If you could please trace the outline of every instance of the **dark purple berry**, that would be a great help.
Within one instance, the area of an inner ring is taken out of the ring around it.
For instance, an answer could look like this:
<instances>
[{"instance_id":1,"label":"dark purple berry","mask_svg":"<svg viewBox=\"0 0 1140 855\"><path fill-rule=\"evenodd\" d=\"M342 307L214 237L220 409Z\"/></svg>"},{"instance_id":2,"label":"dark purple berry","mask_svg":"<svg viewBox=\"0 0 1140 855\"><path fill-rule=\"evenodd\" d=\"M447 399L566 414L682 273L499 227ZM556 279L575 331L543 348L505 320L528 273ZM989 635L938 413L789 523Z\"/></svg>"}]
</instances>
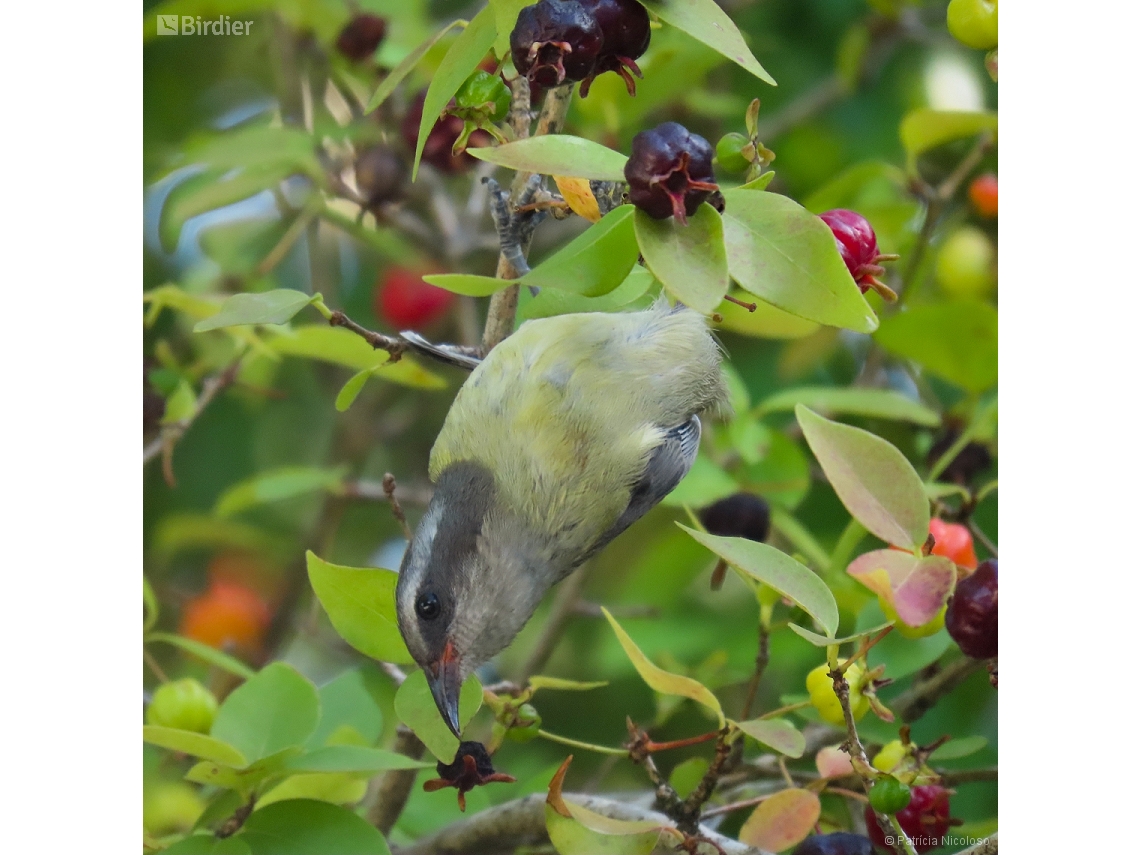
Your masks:
<instances>
[{"instance_id":1,"label":"dark purple berry","mask_svg":"<svg viewBox=\"0 0 1140 855\"><path fill-rule=\"evenodd\" d=\"M847 268L863 293L872 287L889 301L896 298L894 292L877 278L885 274L885 270L881 265L882 261L894 260L898 256L885 256L880 252L874 230L866 218L856 212L844 209L835 209L823 213L819 216L828 226L834 235L839 252Z\"/></svg>"},{"instance_id":2,"label":"dark purple berry","mask_svg":"<svg viewBox=\"0 0 1140 855\"><path fill-rule=\"evenodd\" d=\"M370 209L385 202L395 201L401 196L407 172L406 165L398 154L386 145L374 145L359 153L355 163L355 177L357 186Z\"/></svg>"},{"instance_id":3,"label":"dark purple berry","mask_svg":"<svg viewBox=\"0 0 1140 855\"><path fill-rule=\"evenodd\" d=\"M437 774L441 777L424 782L424 791L432 792L447 787L455 787L458 791L458 803L461 811L465 810L465 793L479 786L494 782L512 783L516 780L513 776L495 772L485 747L482 743L471 741L460 742L454 761L448 765L437 761Z\"/></svg>"},{"instance_id":4,"label":"dark purple berry","mask_svg":"<svg viewBox=\"0 0 1140 855\"><path fill-rule=\"evenodd\" d=\"M439 119L428 133L421 159L443 172L454 174L464 171L476 163L476 159L464 151L457 155L452 154L453 147L464 128L464 121L457 116L449 114ZM415 151L426 93L426 88L411 103L401 122L401 134L410 150ZM468 140L468 147L477 147L491 143L491 136L482 130L475 130Z\"/></svg>"},{"instance_id":5,"label":"dark purple berry","mask_svg":"<svg viewBox=\"0 0 1140 855\"><path fill-rule=\"evenodd\" d=\"M525 75L531 84L547 88L569 81L581 81L592 75L603 41L602 30L595 18L576 0L542 0L537 4L523 8L520 12L510 38L512 56L517 72Z\"/></svg>"},{"instance_id":6,"label":"dark purple berry","mask_svg":"<svg viewBox=\"0 0 1140 855\"><path fill-rule=\"evenodd\" d=\"M966 655L976 659L987 659L998 655L998 572L996 559L990 559L980 564L974 572L959 581L947 608L945 620L948 633Z\"/></svg>"},{"instance_id":7,"label":"dark purple berry","mask_svg":"<svg viewBox=\"0 0 1140 855\"><path fill-rule=\"evenodd\" d=\"M644 54L650 42L650 23L648 13L638 0L576 0L595 18L603 33L603 43L593 73L582 82L579 95L585 97L594 78L607 71L614 71L622 77L630 95L636 94L636 84L630 72L640 78L642 74L635 60Z\"/></svg>"},{"instance_id":8,"label":"dark purple berry","mask_svg":"<svg viewBox=\"0 0 1140 855\"><path fill-rule=\"evenodd\" d=\"M715 182L712 168L713 148L707 140L674 122L666 122L651 130L641 132L633 137L631 155L623 171L630 187L630 201L655 219L664 219L674 216L683 224L718 187Z\"/></svg>"},{"instance_id":9,"label":"dark purple berry","mask_svg":"<svg viewBox=\"0 0 1140 855\"><path fill-rule=\"evenodd\" d=\"M805 839L793 850L792 855L874 855L873 844L869 838L848 832L835 832L828 834L814 835Z\"/></svg>"},{"instance_id":10,"label":"dark purple berry","mask_svg":"<svg viewBox=\"0 0 1140 855\"><path fill-rule=\"evenodd\" d=\"M701 522L709 533L721 536L737 536L764 543L769 533L770 525L770 511L768 503L763 499L750 493L742 492L718 501L702 510L699 515Z\"/></svg>"},{"instance_id":11,"label":"dark purple berry","mask_svg":"<svg viewBox=\"0 0 1140 855\"><path fill-rule=\"evenodd\" d=\"M386 34L387 23L385 19L371 14L363 13L355 16L343 28L337 38L336 45L338 51L352 61L362 61L371 57L374 53Z\"/></svg>"}]
</instances>

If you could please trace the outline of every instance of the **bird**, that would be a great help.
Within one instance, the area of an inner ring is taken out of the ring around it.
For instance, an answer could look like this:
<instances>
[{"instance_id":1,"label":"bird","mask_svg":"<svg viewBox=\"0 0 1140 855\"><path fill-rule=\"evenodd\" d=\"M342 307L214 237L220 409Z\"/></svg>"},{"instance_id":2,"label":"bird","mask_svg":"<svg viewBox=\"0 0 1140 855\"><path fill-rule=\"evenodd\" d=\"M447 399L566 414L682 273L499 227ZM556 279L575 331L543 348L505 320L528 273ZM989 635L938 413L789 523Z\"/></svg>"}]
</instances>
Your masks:
<instances>
[{"instance_id":1,"label":"bird","mask_svg":"<svg viewBox=\"0 0 1140 855\"><path fill-rule=\"evenodd\" d=\"M480 360L409 337L413 347L473 370L456 395L429 456L429 475L436 488L401 562L396 590L397 623L408 650L424 672L439 712L451 731L460 737L459 693L465 678L507 646L532 616L546 592L648 512L676 487L696 459L701 433L700 413L726 413L730 405L721 367L723 353L701 313L660 298L647 309L618 313L575 313L527 321Z\"/></svg>"}]
</instances>

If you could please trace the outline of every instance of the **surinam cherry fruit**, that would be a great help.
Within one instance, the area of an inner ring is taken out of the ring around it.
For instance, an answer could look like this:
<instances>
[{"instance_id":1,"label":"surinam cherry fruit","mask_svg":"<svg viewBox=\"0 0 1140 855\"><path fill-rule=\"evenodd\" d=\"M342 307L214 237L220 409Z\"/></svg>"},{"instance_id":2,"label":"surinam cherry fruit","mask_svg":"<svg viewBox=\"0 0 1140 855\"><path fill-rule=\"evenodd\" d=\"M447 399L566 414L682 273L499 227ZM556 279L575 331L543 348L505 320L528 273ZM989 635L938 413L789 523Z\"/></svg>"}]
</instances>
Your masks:
<instances>
[{"instance_id":1,"label":"surinam cherry fruit","mask_svg":"<svg viewBox=\"0 0 1140 855\"><path fill-rule=\"evenodd\" d=\"M429 793L449 786L458 788L458 803L461 811L465 811L466 802L465 794L476 787L495 782L513 783L517 780L512 776L495 772L489 755L483 743L471 741L460 742L454 761L448 765L437 761L437 774L441 777L424 782L423 789Z\"/></svg>"},{"instance_id":2,"label":"surinam cherry fruit","mask_svg":"<svg viewBox=\"0 0 1140 855\"><path fill-rule=\"evenodd\" d=\"M642 73L635 60L644 54L650 42L650 23L648 13L638 0L578 0L584 9L593 15L602 32L603 40L593 72L583 80L579 91L581 97L586 97L593 79L607 71L614 71L623 78L628 92L631 96L636 94L636 85L631 73L642 78Z\"/></svg>"},{"instance_id":3,"label":"surinam cherry fruit","mask_svg":"<svg viewBox=\"0 0 1140 855\"><path fill-rule=\"evenodd\" d=\"M885 744L875 756L871 764L877 770L888 773L893 771L907 758L909 753L906 745L900 740L895 739Z\"/></svg>"},{"instance_id":4,"label":"surinam cherry fruit","mask_svg":"<svg viewBox=\"0 0 1140 855\"><path fill-rule=\"evenodd\" d=\"M153 699L146 712L146 720L148 724L202 733L208 733L212 725L218 706L215 696L200 682L192 678L185 678L163 684L156 689Z\"/></svg>"},{"instance_id":5,"label":"surinam cherry fruit","mask_svg":"<svg viewBox=\"0 0 1140 855\"><path fill-rule=\"evenodd\" d=\"M454 154L453 148L465 129L465 120L455 115L448 114L440 117L432 127L425 142L421 158L443 173L454 174L462 172L476 163L476 159L465 151ZM425 88L412 102L404 116L400 127L401 135L410 150L414 152L418 141L419 129L427 90ZM471 134L470 141L478 146L488 144L492 138L485 131L477 130Z\"/></svg>"},{"instance_id":6,"label":"surinam cherry fruit","mask_svg":"<svg viewBox=\"0 0 1140 855\"><path fill-rule=\"evenodd\" d=\"M623 172L629 185L629 201L655 219L665 219L672 216L684 225L688 220L719 186L715 183L712 166L713 148L706 139L689 131L677 122L666 122L651 130L641 132L633 137L630 157Z\"/></svg>"},{"instance_id":7,"label":"surinam cherry fruit","mask_svg":"<svg viewBox=\"0 0 1140 855\"><path fill-rule=\"evenodd\" d=\"M792 855L874 855L873 844L869 838L848 832L835 832L828 834L822 834L810 836L804 840L792 851Z\"/></svg>"},{"instance_id":8,"label":"surinam cherry fruit","mask_svg":"<svg viewBox=\"0 0 1140 855\"><path fill-rule=\"evenodd\" d=\"M733 132L724 135L718 142L716 146L716 158L719 165L726 171L732 173L741 173L747 170L751 164L750 160L744 156L743 149L751 143L743 134Z\"/></svg>"},{"instance_id":9,"label":"surinam cherry fruit","mask_svg":"<svg viewBox=\"0 0 1140 855\"><path fill-rule=\"evenodd\" d=\"M950 32L958 41L972 48L988 50L998 45L998 0L951 0L947 8L947 25Z\"/></svg>"},{"instance_id":10,"label":"surinam cherry fruit","mask_svg":"<svg viewBox=\"0 0 1140 855\"><path fill-rule=\"evenodd\" d=\"M336 43L337 50L348 59L358 62L370 58L374 53L386 34L387 23L385 19L372 14L362 13L353 17L339 33Z\"/></svg>"},{"instance_id":11,"label":"surinam cherry fruit","mask_svg":"<svg viewBox=\"0 0 1140 855\"><path fill-rule=\"evenodd\" d=\"M912 788L910 803L896 814L897 821L910 839L918 853L927 853L939 847L950 825L950 808L949 803L950 791L939 785L933 784ZM896 851L886 843L885 836L880 828L870 805L864 811L870 836L876 845L888 851Z\"/></svg>"},{"instance_id":12,"label":"surinam cherry fruit","mask_svg":"<svg viewBox=\"0 0 1140 855\"><path fill-rule=\"evenodd\" d=\"M985 173L975 178L971 183L968 190L968 194L975 210L981 217L994 218L998 216L998 177L992 173Z\"/></svg>"},{"instance_id":13,"label":"surinam cherry fruit","mask_svg":"<svg viewBox=\"0 0 1140 855\"><path fill-rule=\"evenodd\" d=\"M829 666L825 663L812 670L807 676L806 687L809 693L811 702L823 720L840 727L845 727L845 720L841 703L835 692ZM851 664L844 673L850 689L849 704L855 722L862 718L870 708L870 702L862 692L864 673L862 668L857 664Z\"/></svg>"},{"instance_id":14,"label":"surinam cherry fruit","mask_svg":"<svg viewBox=\"0 0 1140 855\"><path fill-rule=\"evenodd\" d=\"M868 794L870 806L877 812L889 814L895 814L907 807L912 797L911 788L894 777L889 775L880 776L873 784Z\"/></svg>"},{"instance_id":15,"label":"surinam cherry fruit","mask_svg":"<svg viewBox=\"0 0 1140 855\"><path fill-rule=\"evenodd\" d=\"M528 703L524 703L515 711L513 724L506 732L506 737L514 742L525 743L530 741L537 736L542 724L542 719L534 706Z\"/></svg>"},{"instance_id":16,"label":"surinam cherry fruit","mask_svg":"<svg viewBox=\"0 0 1140 855\"><path fill-rule=\"evenodd\" d=\"M770 511L768 503L762 498L746 492L741 492L720 500L702 510L699 515L701 522L709 533L721 536L736 536L763 543L767 538L770 527Z\"/></svg>"},{"instance_id":17,"label":"surinam cherry fruit","mask_svg":"<svg viewBox=\"0 0 1140 855\"><path fill-rule=\"evenodd\" d=\"M875 233L870 223L859 213L845 209L833 209L819 215L833 233L840 254L847 268L863 294L871 287L887 301L897 300L896 293L878 278L886 273L881 262L897 260L897 255L881 254Z\"/></svg>"},{"instance_id":18,"label":"surinam cherry fruit","mask_svg":"<svg viewBox=\"0 0 1140 855\"><path fill-rule=\"evenodd\" d=\"M991 239L982 230L972 226L962 226L950 234L939 249L935 261L935 278L941 290L949 296L960 297L985 297L992 291L997 282L997 251Z\"/></svg>"},{"instance_id":19,"label":"surinam cherry fruit","mask_svg":"<svg viewBox=\"0 0 1140 855\"><path fill-rule=\"evenodd\" d=\"M433 271L414 271L398 266L392 266L384 273L378 284L374 299L374 309L377 316L396 329L420 329L443 316L453 305L455 298L453 293L429 284L423 280L424 273Z\"/></svg>"},{"instance_id":20,"label":"surinam cherry fruit","mask_svg":"<svg viewBox=\"0 0 1140 855\"><path fill-rule=\"evenodd\" d=\"M596 62L603 45L603 33L597 19L579 3L572 0L541 0L537 4L525 7L520 11L510 38L511 53L516 70L527 77L529 82L545 88L556 86L568 81L583 81L594 73Z\"/></svg>"},{"instance_id":21,"label":"surinam cherry fruit","mask_svg":"<svg viewBox=\"0 0 1140 855\"><path fill-rule=\"evenodd\" d=\"M929 524L929 533L936 540L931 554L947 557L961 567L972 570L978 566L972 535L966 526L958 523L948 523L934 517Z\"/></svg>"},{"instance_id":22,"label":"surinam cherry fruit","mask_svg":"<svg viewBox=\"0 0 1140 855\"><path fill-rule=\"evenodd\" d=\"M996 558L984 562L970 575L959 581L949 604L946 617L946 625L949 634L967 656L977 659L987 659L998 655L998 575Z\"/></svg>"},{"instance_id":23,"label":"surinam cherry fruit","mask_svg":"<svg viewBox=\"0 0 1140 855\"><path fill-rule=\"evenodd\" d=\"M181 634L208 645L219 648L234 646L246 654L258 651L272 617L271 609L259 593L244 585L235 582L215 580L204 593L188 602L183 612L180 630Z\"/></svg>"}]
</instances>

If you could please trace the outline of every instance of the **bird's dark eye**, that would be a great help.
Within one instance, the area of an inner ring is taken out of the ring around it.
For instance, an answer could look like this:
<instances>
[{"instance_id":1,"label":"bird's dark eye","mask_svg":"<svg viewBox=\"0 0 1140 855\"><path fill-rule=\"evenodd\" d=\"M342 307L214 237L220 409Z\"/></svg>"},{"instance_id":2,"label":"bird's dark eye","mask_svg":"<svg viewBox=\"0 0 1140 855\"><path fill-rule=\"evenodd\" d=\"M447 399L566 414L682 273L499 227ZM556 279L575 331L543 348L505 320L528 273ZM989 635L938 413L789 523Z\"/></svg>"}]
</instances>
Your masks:
<instances>
[{"instance_id":1,"label":"bird's dark eye","mask_svg":"<svg viewBox=\"0 0 1140 855\"><path fill-rule=\"evenodd\" d=\"M438 597L433 593L424 593L419 596L415 603L415 609L418 616L424 620L433 620L439 616L441 609Z\"/></svg>"}]
</instances>

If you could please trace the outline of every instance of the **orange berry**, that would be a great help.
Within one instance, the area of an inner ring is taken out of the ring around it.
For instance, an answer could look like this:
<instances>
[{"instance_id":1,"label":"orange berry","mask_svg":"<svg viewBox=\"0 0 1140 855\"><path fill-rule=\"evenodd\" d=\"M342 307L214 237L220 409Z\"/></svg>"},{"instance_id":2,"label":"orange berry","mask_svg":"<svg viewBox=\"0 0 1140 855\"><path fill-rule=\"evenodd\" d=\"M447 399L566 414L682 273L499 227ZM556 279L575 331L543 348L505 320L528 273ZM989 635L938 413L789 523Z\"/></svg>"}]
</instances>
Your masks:
<instances>
[{"instance_id":1,"label":"orange berry","mask_svg":"<svg viewBox=\"0 0 1140 855\"><path fill-rule=\"evenodd\" d=\"M929 531L936 541L931 554L940 555L949 558L957 564L970 570L976 569L978 563L971 534L968 528L961 524L944 522L939 519L935 518L930 521Z\"/></svg>"},{"instance_id":2,"label":"orange berry","mask_svg":"<svg viewBox=\"0 0 1140 855\"><path fill-rule=\"evenodd\" d=\"M185 607L180 630L183 635L214 647L221 648L231 645L242 651L256 651L260 645L271 618L271 611L259 594L243 585L228 581L217 580L202 594L190 601Z\"/></svg>"},{"instance_id":3,"label":"orange berry","mask_svg":"<svg viewBox=\"0 0 1140 855\"><path fill-rule=\"evenodd\" d=\"M994 218L998 216L998 177L992 173L986 173L975 178L969 187L968 193L976 211L981 217Z\"/></svg>"}]
</instances>

